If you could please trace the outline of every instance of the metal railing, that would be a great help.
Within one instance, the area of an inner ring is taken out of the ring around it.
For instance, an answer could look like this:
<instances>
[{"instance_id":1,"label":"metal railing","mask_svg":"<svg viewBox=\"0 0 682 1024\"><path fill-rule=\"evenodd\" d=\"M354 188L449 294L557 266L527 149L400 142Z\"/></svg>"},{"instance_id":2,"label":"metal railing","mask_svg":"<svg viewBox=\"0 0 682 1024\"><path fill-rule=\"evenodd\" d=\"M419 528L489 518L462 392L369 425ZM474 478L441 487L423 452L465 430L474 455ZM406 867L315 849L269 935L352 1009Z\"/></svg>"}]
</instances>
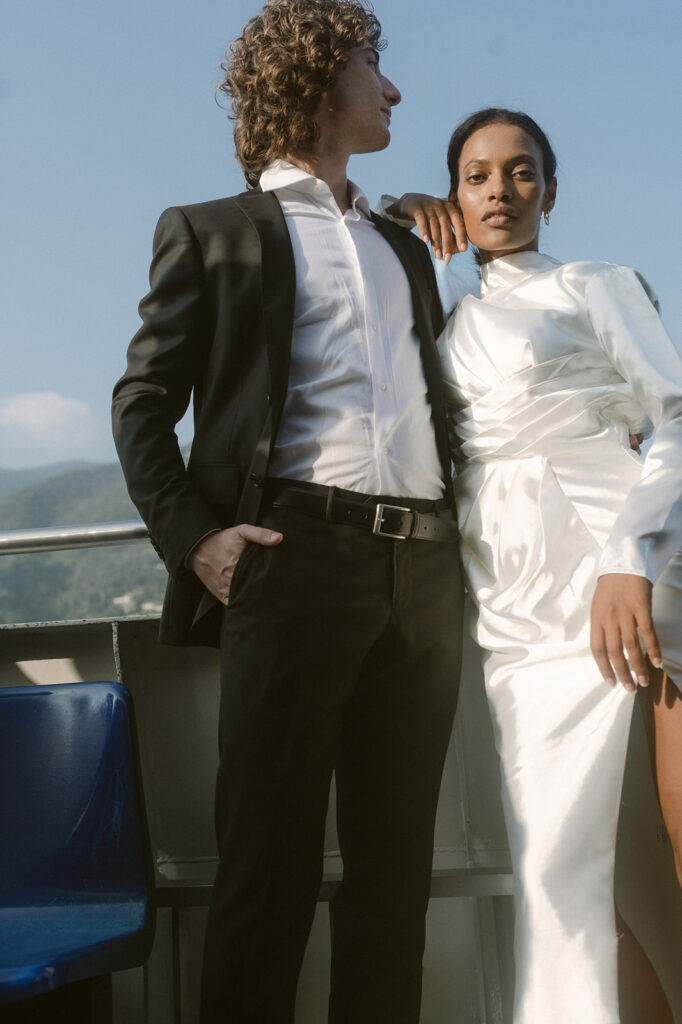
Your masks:
<instances>
[{"instance_id":1,"label":"metal railing","mask_svg":"<svg viewBox=\"0 0 682 1024\"><path fill-rule=\"evenodd\" d=\"M0 555L20 554L128 544L148 540L148 531L140 519L121 522L105 523L0 531Z\"/></svg>"}]
</instances>

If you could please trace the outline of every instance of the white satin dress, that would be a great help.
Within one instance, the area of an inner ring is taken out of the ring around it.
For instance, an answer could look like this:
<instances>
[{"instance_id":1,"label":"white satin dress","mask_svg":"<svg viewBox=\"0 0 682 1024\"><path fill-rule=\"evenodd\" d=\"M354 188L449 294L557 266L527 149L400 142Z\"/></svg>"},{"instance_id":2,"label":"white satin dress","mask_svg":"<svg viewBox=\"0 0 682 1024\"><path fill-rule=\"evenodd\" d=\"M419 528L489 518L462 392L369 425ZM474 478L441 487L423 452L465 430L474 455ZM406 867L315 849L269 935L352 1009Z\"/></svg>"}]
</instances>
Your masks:
<instances>
[{"instance_id":1,"label":"white satin dress","mask_svg":"<svg viewBox=\"0 0 682 1024\"><path fill-rule=\"evenodd\" d=\"M644 282L634 270L606 263L560 263L542 253L526 252L496 259L482 268L482 297L467 296L453 314L439 342L456 434L456 484L464 565L477 614L472 632L484 652L485 680L502 767L505 813L516 883L516 988L514 1024L619 1024L613 885L616 828L633 699L620 685L613 690L603 682L589 649L589 612L598 574L609 571L644 575L655 583L655 619L669 671L680 685L682 602L682 495L682 363L657 314ZM652 423L657 434L644 461L629 449L628 432L650 431Z\"/></svg>"}]
</instances>

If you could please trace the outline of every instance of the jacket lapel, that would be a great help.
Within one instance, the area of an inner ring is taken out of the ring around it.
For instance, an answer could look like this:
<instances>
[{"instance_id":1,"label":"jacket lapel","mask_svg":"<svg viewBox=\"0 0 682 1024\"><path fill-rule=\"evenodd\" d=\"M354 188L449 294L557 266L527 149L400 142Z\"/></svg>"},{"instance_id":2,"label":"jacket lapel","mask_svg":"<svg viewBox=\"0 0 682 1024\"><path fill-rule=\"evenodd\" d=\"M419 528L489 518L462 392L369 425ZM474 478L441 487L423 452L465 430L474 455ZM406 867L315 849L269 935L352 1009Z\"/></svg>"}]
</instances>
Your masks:
<instances>
[{"instance_id":1,"label":"jacket lapel","mask_svg":"<svg viewBox=\"0 0 682 1024\"><path fill-rule=\"evenodd\" d=\"M415 326L420 342L420 350L427 387L427 395L432 408L437 447L443 471L446 497L449 504L454 505L454 496L452 490L452 469L443 392L441 364L435 341L435 335L441 332L443 325L443 318L434 275L431 280L427 277L423 263L419 260L412 244L405 238L404 229L398 228L384 218L372 214L372 219L380 233L392 247L404 267L409 281L415 318Z\"/></svg>"},{"instance_id":2,"label":"jacket lapel","mask_svg":"<svg viewBox=\"0 0 682 1024\"><path fill-rule=\"evenodd\" d=\"M274 419L278 424L287 389L293 324L296 283L294 257L289 234L280 205L274 194L255 190L237 198L237 202L257 233L260 243L261 273L261 290L264 334L270 369L272 388L272 406Z\"/></svg>"},{"instance_id":3,"label":"jacket lapel","mask_svg":"<svg viewBox=\"0 0 682 1024\"><path fill-rule=\"evenodd\" d=\"M258 522L264 494L264 482L267 475L271 451L280 421L287 391L293 327L296 282L294 257L289 234L279 202L273 193L263 193L259 189L236 198L238 204L254 228L260 244L262 317L265 347L269 364L271 390L268 397L269 409L247 473L237 512L237 521Z\"/></svg>"}]
</instances>

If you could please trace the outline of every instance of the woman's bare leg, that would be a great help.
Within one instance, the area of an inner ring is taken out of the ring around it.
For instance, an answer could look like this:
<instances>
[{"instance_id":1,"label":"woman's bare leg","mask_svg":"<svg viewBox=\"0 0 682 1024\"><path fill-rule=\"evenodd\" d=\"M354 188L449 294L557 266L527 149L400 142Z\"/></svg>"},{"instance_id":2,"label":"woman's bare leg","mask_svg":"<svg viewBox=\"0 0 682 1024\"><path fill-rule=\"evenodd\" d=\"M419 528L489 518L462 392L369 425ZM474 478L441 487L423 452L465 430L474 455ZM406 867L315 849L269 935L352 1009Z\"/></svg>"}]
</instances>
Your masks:
<instances>
[{"instance_id":1,"label":"woman's bare leg","mask_svg":"<svg viewBox=\"0 0 682 1024\"><path fill-rule=\"evenodd\" d=\"M650 669L651 685L639 691L650 747L653 771L655 775L662 812L672 846L678 878L682 886L682 694L664 673ZM673 1024L672 1013L658 978L646 954L616 908L619 939L619 994L622 1024Z\"/></svg>"},{"instance_id":2,"label":"woman's bare leg","mask_svg":"<svg viewBox=\"0 0 682 1024\"><path fill-rule=\"evenodd\" d=\"M671 1010L657 975L645 952L616 908L617 929L619 938L618 949L620 1024L675 1024Z\"/></svg>"},{"instance_id":3,"label":"woman's bare leg","mask_svg":"<svg viewBox=\"0 0 682 1024\"><path fill-rule=\"evenodd\" d=\"M662 673L657 673L648 690L642 694L645 706L649 702L653 725L654 754L658 792L665 825L672 846L678 880L682 887L682 694L675 684Z\"/></svg>"}]
</instances>

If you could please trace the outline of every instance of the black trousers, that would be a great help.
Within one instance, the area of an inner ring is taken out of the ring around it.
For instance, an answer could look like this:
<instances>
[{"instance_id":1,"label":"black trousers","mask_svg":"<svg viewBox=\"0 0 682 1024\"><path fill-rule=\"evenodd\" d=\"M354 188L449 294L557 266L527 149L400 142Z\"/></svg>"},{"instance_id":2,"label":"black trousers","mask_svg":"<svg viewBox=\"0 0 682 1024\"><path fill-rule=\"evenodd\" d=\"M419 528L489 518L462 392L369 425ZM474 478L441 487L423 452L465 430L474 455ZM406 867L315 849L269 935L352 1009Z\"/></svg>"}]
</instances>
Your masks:
<instances>
[{"instance_id":1,"label":"black trousers","mask_svg":"<svg viewBox=\"0 0 682 1024\"><path fill-rule=\"evenodd\" d=\"M321 879L325 820L332 772L336 771L338 837L344 865L343 881L332 900L332 964L329 1021L335 1024L418 1024L424 931L430 882L435 814L443 763L452 726L460 667L462 590L457 544L380 538L356 527L329 523L292 510L272 508L262 523L282 531L285 540L275 548L249 545L237 565L223 627L219 765L216 800L219 864L207 929L202 986L202 1024L292 1024L298 978Z\"/></svg>"}]
</instances>

